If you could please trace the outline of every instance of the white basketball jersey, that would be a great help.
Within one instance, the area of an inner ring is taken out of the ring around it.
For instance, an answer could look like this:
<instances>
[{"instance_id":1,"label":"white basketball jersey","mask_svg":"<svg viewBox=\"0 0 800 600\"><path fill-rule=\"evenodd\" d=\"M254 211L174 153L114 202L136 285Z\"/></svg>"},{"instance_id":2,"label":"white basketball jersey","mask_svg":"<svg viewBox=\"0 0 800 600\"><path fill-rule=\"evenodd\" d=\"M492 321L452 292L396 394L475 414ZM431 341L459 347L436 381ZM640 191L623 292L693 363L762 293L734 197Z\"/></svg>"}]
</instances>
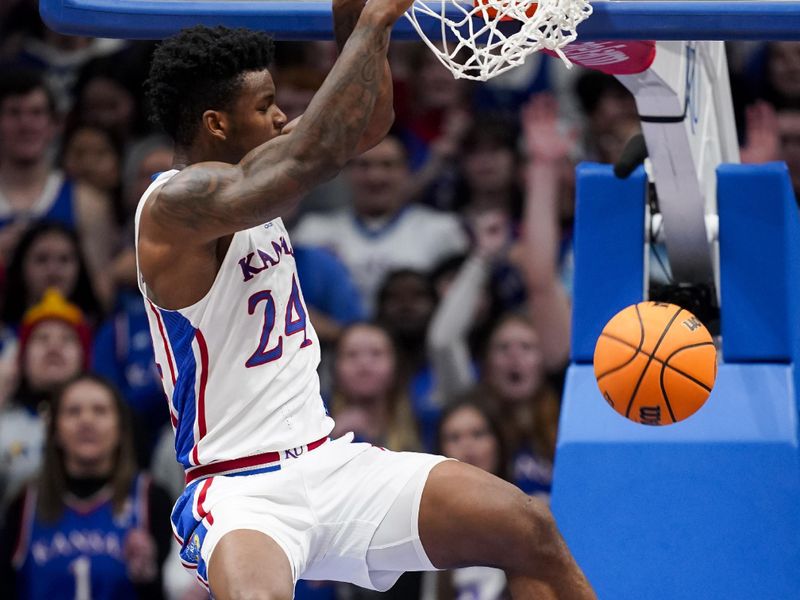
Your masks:
<instances>
[{"instance_id":1,"label":"white basketball jersey","mask_svg":"<svg viewBox=\"0 0 800 600\"><path fill-rule=\"evenodd\" d=\"M136 212L137 267L139 287L144 297L155 354L176 435L175 446L178 461L188 468L218 461L242 458L263 452L295 448L327 436L334 426L320 398L317 368L320 358L320 344L309 318L301 293L290 238L280 218L235 234L211 289L198 303L175 311L158 307L147 295L147 286L138 268L138 244L140 212L150 195L179 171L162 172L143 195Z\"/></svg>"}]
</instances>

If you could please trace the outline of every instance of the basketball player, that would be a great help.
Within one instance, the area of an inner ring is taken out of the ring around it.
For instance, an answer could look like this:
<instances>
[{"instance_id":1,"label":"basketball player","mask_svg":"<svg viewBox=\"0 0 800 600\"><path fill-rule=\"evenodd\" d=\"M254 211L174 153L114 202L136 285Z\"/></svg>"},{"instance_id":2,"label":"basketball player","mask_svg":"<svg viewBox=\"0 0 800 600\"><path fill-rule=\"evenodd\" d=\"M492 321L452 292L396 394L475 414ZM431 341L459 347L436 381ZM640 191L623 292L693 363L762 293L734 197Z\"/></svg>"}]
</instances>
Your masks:
<instances>
[{"instance_id":1,"label":"basketball player","mask_svg":"<svg viewBox=\"0 0 800 600\"><path fill-rule=\"evenodd\" d=\"M154 117L176 138L176 168L160 175L141 199L137 214L137 259L154 345L176 433L176 452L186 471L186 488L173 510L172 521L185 566L194 569L216 598L292 599L294 583L301 578L345 581L376 590L389 589L403 571L489 564L506 570L514 598L587 600L596 597L565 545L547 508L503 481L469 465L425 454L399 453L351 441L352 436L328 440L333 425L320 398L316 372L320 349L298 286L291 243L279 216L314 186L335 175L347 161L380 141L392 122L391 79L386 56L391 26L411 4L411 0L334 1L334 21L341 54L303 116L290 125L275 101L276 90L267 67L271 52L268 37L243 30L193 28L162 44L155 53L148 86Z\"/></svg>"}]
</instances>

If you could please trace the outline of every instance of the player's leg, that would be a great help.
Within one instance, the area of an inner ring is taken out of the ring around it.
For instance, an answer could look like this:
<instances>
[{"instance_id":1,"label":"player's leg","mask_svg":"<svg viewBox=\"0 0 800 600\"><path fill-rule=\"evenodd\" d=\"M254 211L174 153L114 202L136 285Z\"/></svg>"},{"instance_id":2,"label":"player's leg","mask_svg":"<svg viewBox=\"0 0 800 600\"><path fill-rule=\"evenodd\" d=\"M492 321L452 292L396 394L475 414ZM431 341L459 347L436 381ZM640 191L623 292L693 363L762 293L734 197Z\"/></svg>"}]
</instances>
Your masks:
<instances>
[{"instance_id":1,"label":"player's leg","mask_svg":"<svg viewBox=\"0 0 800 600\"><path fill-rule=\"evenodd\" d=\"M293 578L290 563L283 549L271 538L262 532L246 529L238 529L225 534L217 543L208 566L208 574L209 586L214 598L220 600L291 600L293 596Z\"/></svg>"},{"instance_id":2,"label":"player's leg","mask_svg":"<svg viewBox=\"0 0 800 600\"><path fill-rule=\"evenodd\" d=\"M485 565L504 569L508 577L510 589L515 600L532 599L585 600L596 599L591 587L569 551L545 502L527 496L516 487L480 469L454 461L446 461L435 466L429 474L423 490L419 511L419 533L423 548L431 562L438 568L452 568L471 565Z\"/></svg>"}]
</instances>

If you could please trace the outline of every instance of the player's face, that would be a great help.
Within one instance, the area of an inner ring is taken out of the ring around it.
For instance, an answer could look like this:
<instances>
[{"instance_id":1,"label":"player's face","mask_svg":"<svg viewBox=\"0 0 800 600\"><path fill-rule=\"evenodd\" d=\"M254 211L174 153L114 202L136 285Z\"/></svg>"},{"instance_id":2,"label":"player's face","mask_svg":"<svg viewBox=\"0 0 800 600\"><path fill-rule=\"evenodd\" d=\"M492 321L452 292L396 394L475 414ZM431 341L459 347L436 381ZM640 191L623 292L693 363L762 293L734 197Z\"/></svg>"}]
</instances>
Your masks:
<instances>
[{"instance_id":1,"label":"player's face","mask_svg":"<svg viewBox=\"0 0 800 600\"><path fill-rule=\"evenodd\" d=\"M80 373L83 363L83 352L79 337L73 328L64 322L57 320L48 320L36 325L27 341L23 363L24 374L33 389L39 391L51 390Z\"/></svg>"},{"instance_id":2,"label":"player's face","mask_svg":"<svg viewBox=\"0 0 800 600\"><path fill-rule=\"evenodd\" d=\"M112 468L114 454L119 442L119 418L113 397L105 387L93 381L79 381L68 387L61 400L56 417L56 435L58 443L63 451L68 470L71 465L106 470Z\"/></svg>"},{"instance_id":3,"label":"player's face","mask_svg":"<svg viewBox=\"0 0 800 600\"><path fill-rule=\"evenodd\" d=\"M250 151L264 143L280 135L283 128L287 123L287 117L276 103L276 89L271 75L268 70L247 72L243 75L239 93L229 114L231 128L227 137L234 154L239 156L238 160Z\"/></svg>"},{"instance_id":4,"label":"player's face","mask_svg":"<svg viewBox=\"0 0 800 600\"><path fill-rule=\"evenodd\" d=\"M533 329L522 321L511 320L504 323L493 334L489 343L485 376L488 383L502 399L512 402L524 402L530 400L538 390L543 380L542 358L537 335Z\"/></svg>"},{"instance_id":5,"label":"player's face","mask_svg":"<svg viewBox=\"0 0 800 600\"><path fill-rule=\"evenodd\" d=\"M348 167L347 174L353 197L354 208L359 215L366 217L378 217L394 213L404 204L409 175L404 148L396 138L388 137L375 146L352 161Z\"/></svg>"},{"instance_id":6,"label":"player's face","mask_svg":"<svg viewBox=\"0 0 800 600\"><path fill-rule=\"evenodd\" d=\"M355 326L347 332L340 342L336 356L336 377L338 390L349 399L366 399L383 397L388 394L394 382L395 358L392 344L387 334L381 329L370 326Z\"/></svg>"},{"instance_id":7,"label":"player's face","mask_svg":"<svg viewBox=\"0 0 800 600\"><path fill-rule=\"evenodd\" d=\"M498 441L493 434L489 424L483 415L475 408L471 406L465 406L450 414L442 425L441 432L441 450L444 455L472 465L491 473L496 473L499 469L499 454Z\"/></svg>"},{"instance_id":8,"label":"player's face","mask_svg":"<svg viewBox=\"0 0 800 600\"><path fill-rule=\"evenodd\" d=\"M56 288L63 296L68 297L72 294L78 280L79 265L77 251L69 237L57 232L52 232L40 235L31 246L23 262L23 276L28 292L28 302L34 302L41 298L47 288L52 287Z\"/></svg>"},{"instance_id":9,"label":"player's face","mask_svg":"<svg viewBox=\"0 0 800 600\"><path fill-rule=\"evenodd\" d=\"M36 162L43 159L56 133L56 125L50 110L46 93L39 89L26 94L7 97L0 105L0 154L8 160L17 163L25 163Z\"/></svg>"}]
</instances>

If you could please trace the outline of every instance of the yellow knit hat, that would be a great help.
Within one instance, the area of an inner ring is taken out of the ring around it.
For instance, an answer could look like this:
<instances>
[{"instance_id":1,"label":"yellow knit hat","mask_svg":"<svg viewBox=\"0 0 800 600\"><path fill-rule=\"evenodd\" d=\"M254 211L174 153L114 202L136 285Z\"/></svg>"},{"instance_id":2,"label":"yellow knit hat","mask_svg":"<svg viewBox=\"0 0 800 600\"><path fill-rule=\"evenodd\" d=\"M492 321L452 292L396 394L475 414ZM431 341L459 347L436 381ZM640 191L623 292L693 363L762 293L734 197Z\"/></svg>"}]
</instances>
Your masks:
<instances>
[{"instance_id":1,"label":"yellow knit hat","mask_svg":"<svg viewBox=\"0 0 800 600\"><path fill-rule=\"evenodd\" d=\"M72 325L86 325L83 314L79 308L75 305L66 300L56 288L48 288L45 292L40 302L28 309L23 316L22 323L22 327L28 327L47 319L56 319L64 321Z\"/></svg>"},{"instance_id":2,"label":"yellow knit hat","mask_svg":"<svg viewBox=\"0 0 800 600\"><path fill-rule=\"evenodd\" d=\"M90 360L90 354L92 339L90 328L80 308L66 300L56 288L47 288L40 302L28 309L23 316L20 332L20 361L22 358L27 341L32 331L39 323L49 320L59 320L71 326L78 335L83 350L84 360L84 367L88 367Z\"/></svg>"}]
</instances>

